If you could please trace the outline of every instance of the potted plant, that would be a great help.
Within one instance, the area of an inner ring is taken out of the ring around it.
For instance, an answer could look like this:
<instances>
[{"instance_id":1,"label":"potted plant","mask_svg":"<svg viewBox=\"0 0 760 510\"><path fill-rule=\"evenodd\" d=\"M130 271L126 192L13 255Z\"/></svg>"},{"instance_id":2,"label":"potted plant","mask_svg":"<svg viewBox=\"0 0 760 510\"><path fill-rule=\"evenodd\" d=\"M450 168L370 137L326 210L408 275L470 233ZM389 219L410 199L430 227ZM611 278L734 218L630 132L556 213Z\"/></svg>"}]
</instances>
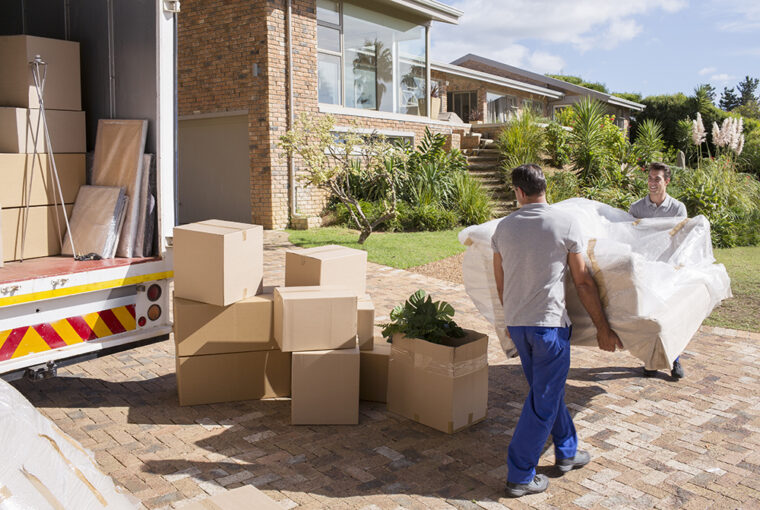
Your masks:
<instances>
[{"instance_id":1,"label":"potted plant","mask_svg":"<svg viewBox=\"0 0 760 510\"><path fill-rule=\"evenodd\" d=\"M453 319L455 312L451 305L443 301L435 302L423 290L418 290L402 305L397 306L390 312L390 322L383 325L382 334L392 343L389 361L387 402L388 410L446 433L454 433L485 418L487 409L488 381L487 353L488 335L460 328Z\"/></svg>"}]
</instances>

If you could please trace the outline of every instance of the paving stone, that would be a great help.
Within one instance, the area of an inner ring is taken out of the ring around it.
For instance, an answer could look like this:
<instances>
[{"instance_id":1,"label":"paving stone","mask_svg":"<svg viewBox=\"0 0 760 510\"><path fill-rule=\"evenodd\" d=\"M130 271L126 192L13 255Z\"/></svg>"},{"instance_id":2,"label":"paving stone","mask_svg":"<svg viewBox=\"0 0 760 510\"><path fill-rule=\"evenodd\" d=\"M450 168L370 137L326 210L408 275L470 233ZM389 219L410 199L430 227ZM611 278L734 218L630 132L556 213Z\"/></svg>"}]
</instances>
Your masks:
<instances>
[{"instance_id":1,"label":"paving stone","mask_svg":"<svg viewBox=\"0 0 760 510\"><path fill-rule=\"evenodd\" d=\"M20 380L13 384L54 423L93 452L100 468L148 508L182 508L188 499L197 500L247 483L261 488L284 508L419 509L483 508L487 510L575 508L759 508L760 498L760 334L702 327L682 357L688 377L676 383L665 375L650 379L640 377L640 362L624 352L611 354L588 348L574 348L565 399L581 439L581 447L590 450L593 461L586 467L552 479L548 492L515 500L503 498L507 448L528 389L518 360L506 358L490 325L480 316L460 285L370 263L368 267L368 292L374 297L377 321L386 320L390 310L420 288L455 305L460 325L489 334L489 388L487 420L450 436L388 412L384 404L361 402L359 426L291 426L289 399L252 401L188 407L177 406L173 341L168 340L59 369L59 377L35 383ZM265 286L282 285L284 278L284 251L290 247L280 233L265 232ZM539 472L553 473L553 451L548 442L539 463Z\"/></svg>"}]
</instances>

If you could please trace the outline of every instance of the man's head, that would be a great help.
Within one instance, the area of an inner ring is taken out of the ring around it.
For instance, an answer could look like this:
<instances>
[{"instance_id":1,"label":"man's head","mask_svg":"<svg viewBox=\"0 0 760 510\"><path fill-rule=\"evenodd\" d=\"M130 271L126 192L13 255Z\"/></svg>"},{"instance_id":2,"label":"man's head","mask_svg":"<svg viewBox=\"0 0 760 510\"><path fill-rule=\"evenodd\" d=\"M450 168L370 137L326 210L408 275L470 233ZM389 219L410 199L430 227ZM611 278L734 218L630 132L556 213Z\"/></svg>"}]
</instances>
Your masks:
<instances>
[{"instance_id":1,"label":"man's head","mask_svg":"<svg viewBox=\"0 0 760 510\"><path fill-rule=\"evenodd\" d=\"M521 205L528 202L536 201L544 195L546 190L546 180L540 166L533 164L526 164L514 168L511 173L512 177L512 184L515 189L518 201Z\"/></svg>"},{"instance_id":2,"label":"man's head","mask_svg":"<svg viewBox=\"0 0 760 510\"><path fill-rule=\"evenodd\" d=\"M669 167L662 163L656 162L649 165L648 187L650 196L656 196L654 197L664 196L668 185L671 179L671 172Z\"/></svg>"}]
</instances>

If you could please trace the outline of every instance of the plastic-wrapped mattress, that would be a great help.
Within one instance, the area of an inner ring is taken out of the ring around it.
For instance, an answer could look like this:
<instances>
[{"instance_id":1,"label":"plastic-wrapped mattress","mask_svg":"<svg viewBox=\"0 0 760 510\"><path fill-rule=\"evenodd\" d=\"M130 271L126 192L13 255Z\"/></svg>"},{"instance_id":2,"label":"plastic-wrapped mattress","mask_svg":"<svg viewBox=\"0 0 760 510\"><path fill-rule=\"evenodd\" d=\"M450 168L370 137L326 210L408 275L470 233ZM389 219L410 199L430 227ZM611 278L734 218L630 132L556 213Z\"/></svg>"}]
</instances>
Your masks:
<instances>
[{"instance_id":1,"label":"plastic-wrapped mattress","mask_svg":"<svg viewBox=\"0 0 760 510\"><path fill-rule=\"evenodd\" d=\"M111 478L101 472L92 455L40 413L12 386L0 379L0 510L14 510L27 509L44 510L93 509L106 508L116 510L137 508L138 503L129 496L118 492Z\"/></svg>"},{"instance_id":2,"label":"plastic-wrapped mattress","mask_svg":"<svg viewBox=\"0 0 760 510\"><path fill-rule=\"evenodd\" d=\"M577 219L585 242L584 258L599 288L602 303L611 326L620 337L625 348L642 361L648 369L666 369L685 348L703 321L722 300L731 297L730 280L724 266L714 262L709 223L705 217L636 219L625 212L595 201L575 198L552 205ZM501 218L466 228L459 235L460 242L467 246L463 264L463 276L466 290L478 309L494 326L507 356L516 356L517 352L505 332L504 314L498 299L493 272L491 238ZM568 271L566 281L567 307L573 326L572 345L597 346L595 328L580 302Z\"/></svg>"}]
</instances>

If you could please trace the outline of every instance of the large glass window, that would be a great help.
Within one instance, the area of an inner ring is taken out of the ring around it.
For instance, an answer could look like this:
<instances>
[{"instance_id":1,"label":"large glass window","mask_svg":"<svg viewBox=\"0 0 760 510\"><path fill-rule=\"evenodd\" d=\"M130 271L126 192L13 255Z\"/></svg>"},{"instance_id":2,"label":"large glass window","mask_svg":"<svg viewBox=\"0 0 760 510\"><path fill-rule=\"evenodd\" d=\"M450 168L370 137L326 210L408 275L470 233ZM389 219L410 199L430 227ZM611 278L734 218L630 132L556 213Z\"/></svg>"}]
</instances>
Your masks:
<instances>
[{"instance_id":1,"label":"large glass window","mask_svg":"<svg viewBox=\"0 0 760 510\"><path fill-rule=\"evenodd\" d=\"M319 0L317 6L319 62L319 102L342 104L348 107L417 115L427 115L427 72L426 53L427 35L425 27L347 2ZM335 82L337 78L341 92L335 93ZM336 64L340 72L335 72Z\"/></svg>"},{"instance_id":2,"label":"large glass window","mask_svg":"<svg viewBox=\"0 0 760 510\"><path fill-rule=\"evenodd\" d=\"M517 113L517 99L515 96L502 94L499 93L487 92L487 123L502 123L506 122Z\"/></svg>"},{"instance_id":3,"label":"large glass window","mask_svg":"<svg viewBox=\"0 0 760 510\"><path fill-rule=\"evenodd\" d=\"M481 120L478 108L477 99L477 92L474 91L470 92L447 92L447 110L456 113L463 122L468 123L472 120Z\"/></svg>"}]
</instances>

